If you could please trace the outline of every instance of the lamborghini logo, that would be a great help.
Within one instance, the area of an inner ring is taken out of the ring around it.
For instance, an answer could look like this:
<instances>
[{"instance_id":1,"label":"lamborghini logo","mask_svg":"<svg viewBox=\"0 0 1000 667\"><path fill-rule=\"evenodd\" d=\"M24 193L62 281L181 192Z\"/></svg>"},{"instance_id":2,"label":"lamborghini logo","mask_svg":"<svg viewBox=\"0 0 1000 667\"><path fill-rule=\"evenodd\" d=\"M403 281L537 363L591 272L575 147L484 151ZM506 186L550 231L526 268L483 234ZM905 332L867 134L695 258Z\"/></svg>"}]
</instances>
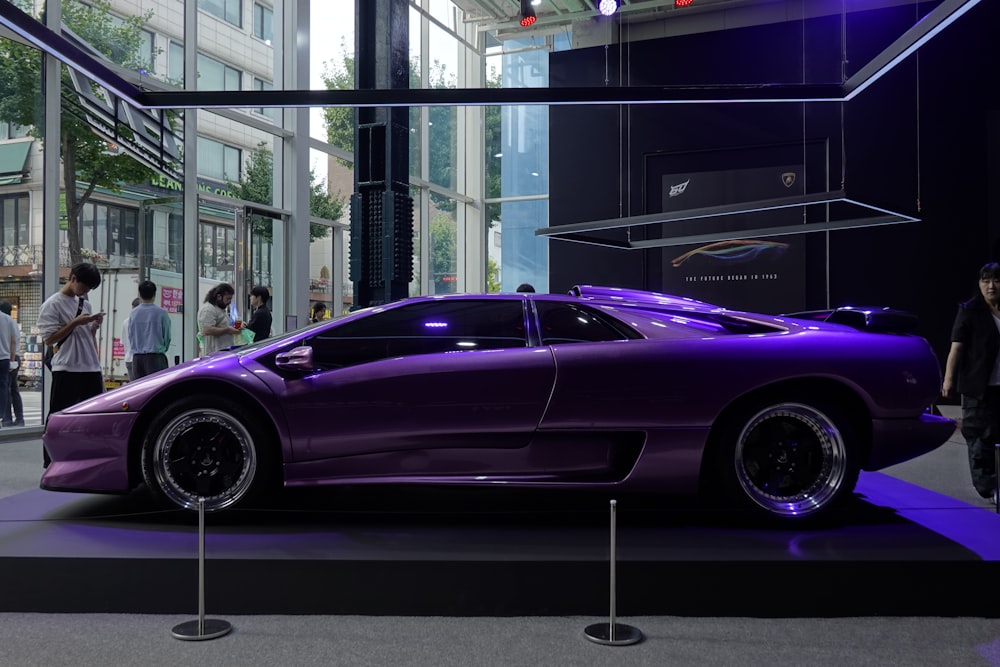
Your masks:
<instances>
[{"instance_id":1,"label":"lamborghini logo","mask_svg":"<svg viewBox=\"0 0 1000 667\"><path fill-rule=\"evenodd\" d=\"M785 172L781 174L781 180L785 187L789 188L795 183L796 179L796 172Z\"/></svg>"}]
</instances>

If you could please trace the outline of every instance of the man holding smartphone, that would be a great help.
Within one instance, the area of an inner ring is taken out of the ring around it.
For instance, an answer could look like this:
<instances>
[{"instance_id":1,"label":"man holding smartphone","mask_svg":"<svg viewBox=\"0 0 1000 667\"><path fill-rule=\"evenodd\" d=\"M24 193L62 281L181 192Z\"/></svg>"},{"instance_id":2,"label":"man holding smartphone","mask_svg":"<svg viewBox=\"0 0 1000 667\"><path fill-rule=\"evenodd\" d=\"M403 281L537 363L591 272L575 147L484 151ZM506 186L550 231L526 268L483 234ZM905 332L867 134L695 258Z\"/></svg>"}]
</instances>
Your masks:
<instances>
[{"instance_id":1,"label":"man holding smartphone","mask_svg":"<svg viewBox=\"0 0 1000 667\"><path fill-rule=\"evenodd\" d=\"M59 411L103 392L105 387L100 369L96 333L103 320L104 312L92 314L90 303L85 298L89 291L99 286L101 282L100 271L92 264L84 262L73 266L68 279L61 289L43 302L38 315L37 325L45 345L55 347L56 351L52 358L52 378L49 408L49 413ZM44 465L48 467L49 459L47 453L43 451Z\"/></svg>"}]
</instances>

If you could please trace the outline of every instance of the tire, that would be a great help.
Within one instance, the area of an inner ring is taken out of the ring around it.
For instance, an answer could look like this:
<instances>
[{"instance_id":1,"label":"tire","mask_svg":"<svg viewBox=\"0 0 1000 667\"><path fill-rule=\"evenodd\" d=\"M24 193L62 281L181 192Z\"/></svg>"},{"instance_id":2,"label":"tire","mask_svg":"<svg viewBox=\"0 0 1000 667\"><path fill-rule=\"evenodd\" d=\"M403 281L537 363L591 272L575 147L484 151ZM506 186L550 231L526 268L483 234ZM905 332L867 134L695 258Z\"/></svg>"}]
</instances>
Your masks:
<instances>
[{"instance_id":1,"label":"tire","mask_svg":"<svg viewBox=\"0 0 1000 667\"><path fill-rule=\"evenodd\" d=\"M821 515L852 491L856 483L859 469L855 459L856 446L848 422L833 409L820 403L770 402L742 414L724 437L721 464L724 483L741 504L774 519L798 521Z\"/></svg>"},{"instance_id":2,"label":"tire","mask_svg":"<svg viewBox=\"0 0 1000 667\"><path fill-rule=\"evenodd\" d=\"M170 406L154 419L146 433L141 452L143 479L158 505L170 508L197 509L199 497L204 497L205 511L212 512L234 507L259 494L266 483L271 458L262 440L263 428L245 410L231 401L208 396L191 396Z\"/></svg>"}]
</instances>

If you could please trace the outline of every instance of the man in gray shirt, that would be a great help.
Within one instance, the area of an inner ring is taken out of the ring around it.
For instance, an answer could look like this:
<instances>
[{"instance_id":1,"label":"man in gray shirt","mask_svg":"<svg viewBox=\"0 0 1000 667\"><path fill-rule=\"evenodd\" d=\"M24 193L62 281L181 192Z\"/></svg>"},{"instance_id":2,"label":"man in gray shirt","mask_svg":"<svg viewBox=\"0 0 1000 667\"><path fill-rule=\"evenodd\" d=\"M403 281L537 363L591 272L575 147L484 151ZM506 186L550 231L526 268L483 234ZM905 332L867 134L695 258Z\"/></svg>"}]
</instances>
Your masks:
<instances>
[{"instance_id":1,"label":"man in gray shirt","mask_svg":"<svg viewBox=\"0 0 1000 667\"><path fill-rule=\"evenodd\" d=\"M132 355L132 371L133 379L138 379L167 368L168 362L166 354L171 342L171 324L168 312L153 302L157 288L153 281L145 280L138 285L138 291L141 302L129 315L127 333Z\"/></svg>"},{"instance_id":2,"label":"man in gray shirt","mask_svg":"<svg viewBox=\"0 0 1000 667\"><path fill-rule=\"evenodd\" d=\"M9 304L4 302L5 309L0 309L0 413L4 419L2 426L13 426L14 422L8 419L8 414L10 410L10 378L12 362L17 361L20 337L20 330L18 325L8 313L10 309ZM23 426L23 416L21 420Z\"/></svg>"}]
</instances>

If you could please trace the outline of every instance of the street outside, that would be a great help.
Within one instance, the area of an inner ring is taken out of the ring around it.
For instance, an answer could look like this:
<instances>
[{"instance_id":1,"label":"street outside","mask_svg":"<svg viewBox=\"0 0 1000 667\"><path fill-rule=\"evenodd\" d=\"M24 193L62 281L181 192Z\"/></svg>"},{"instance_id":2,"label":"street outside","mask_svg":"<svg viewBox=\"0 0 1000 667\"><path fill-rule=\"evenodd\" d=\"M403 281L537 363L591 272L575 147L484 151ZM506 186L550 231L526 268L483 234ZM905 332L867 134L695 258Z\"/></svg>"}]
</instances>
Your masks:
<instances>
[{"instance_id":1,"label":"street outside","mask_svg":"<svg viewBox=\"0 0 1000 667\"><path fill-rule=\"evenodd\" d=\"M42 396L41 389L30 389L32 390L20 389L20 395L22 399L25 427L41 426L43 422L42 417ZM12 430L20 427L3 427L3 431Z\"/></svg>"}]
</instances>

